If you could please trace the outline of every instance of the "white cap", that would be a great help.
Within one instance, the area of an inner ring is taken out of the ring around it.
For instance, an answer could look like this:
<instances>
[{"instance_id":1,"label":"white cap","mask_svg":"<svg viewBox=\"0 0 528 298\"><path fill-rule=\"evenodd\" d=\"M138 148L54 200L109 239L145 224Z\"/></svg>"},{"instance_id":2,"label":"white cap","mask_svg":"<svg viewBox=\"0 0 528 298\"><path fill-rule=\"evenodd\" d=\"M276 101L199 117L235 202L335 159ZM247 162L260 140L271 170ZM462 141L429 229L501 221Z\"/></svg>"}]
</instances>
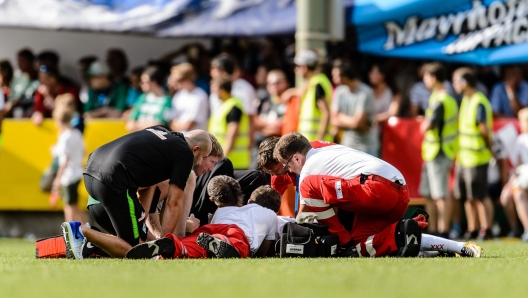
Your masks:
<instances>
[{"instance_id":1,"label":"white cap","mask_svg":"<svg viewBox=\"0 0 528 298\"><path fill-rule=\"evenodd\" d=\"M110 71L107 65L106 64L99 61L94 61L90 66L87 73L88 73L89 76L106 76L110 74Z\"/></svg>"},{"instance_id":2,"label":"white cap","mask_svg":"<svg viewBox=\"0 0 528 298\"><path fill-rule=\"evenodd\" d=\"M297 65L302 66L315 66L319 60L318 56L314 51L306 49L302 49L297 52L294 59L294 63Z\"/></svg>"}]
</instances>

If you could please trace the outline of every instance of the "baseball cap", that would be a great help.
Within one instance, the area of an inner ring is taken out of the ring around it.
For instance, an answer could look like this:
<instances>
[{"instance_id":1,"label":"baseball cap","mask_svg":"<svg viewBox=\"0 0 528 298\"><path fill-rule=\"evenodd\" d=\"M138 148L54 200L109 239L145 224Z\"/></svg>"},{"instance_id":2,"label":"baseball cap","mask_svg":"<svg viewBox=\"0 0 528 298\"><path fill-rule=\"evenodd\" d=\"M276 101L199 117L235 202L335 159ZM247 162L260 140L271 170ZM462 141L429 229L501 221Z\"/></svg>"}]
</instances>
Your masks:
<instances>
[{"instance_id":1,"label":"baseball cap","mask_svg":"<svg viewBox=\"0 0 528 298\"><path fill-rule=\"evenodd\" d=\"M306 49L302 49L297 52L294 59L294 63L297 65L302 66L314 66L317 64L318 60L319 59L317 55L314 51Z\"/></svg>"},{"instance_id":2,"label":"baseball cap","mask_svg":"<svg viewBox=\"0 0 528 298\"><path fill-rule=\"evenodd\" d=\"M107 65L99 61L94 61L90 66L87 73L90 76L105 76L110 74L110 71Z\"/></svg>"}]
</instances>

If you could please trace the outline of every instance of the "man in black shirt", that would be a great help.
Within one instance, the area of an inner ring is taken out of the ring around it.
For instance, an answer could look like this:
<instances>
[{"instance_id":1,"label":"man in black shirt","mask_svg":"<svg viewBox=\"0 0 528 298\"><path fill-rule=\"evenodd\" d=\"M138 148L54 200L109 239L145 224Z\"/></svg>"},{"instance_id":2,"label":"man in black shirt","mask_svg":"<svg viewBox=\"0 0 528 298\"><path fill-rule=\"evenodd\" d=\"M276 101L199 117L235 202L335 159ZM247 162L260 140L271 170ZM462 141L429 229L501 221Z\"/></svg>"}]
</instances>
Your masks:
<instances>
[{"instance_id":1,"label":"man in black shirt","mask_svg":"<svg viewBox=\"0 0 528 298\"><path fill-rule=\"evenodd\" d=\"M161 226L163 231L170 232L174 231L182 211L181 199L188 177L194 165L198 165L211 152L211 140L205 131L196 130L183 134L170 131L160 126L156 126L126 135L100 147L90 154L84 173L85 186L90 196L99 201L109 216L118 237L126 241L113 241L115 237L69 223L62 223L68 254L78 259L83 259L80 251L82 247L82 240L78 241L78 229L86 236L86 240L101 248L114 257L124 257L126 253L131 247L146 239L147 229L145 222L146 214L137 197L137 188L155 188L156 183L169 179L169 187L167 201L161 213Z\"/></svg>"}]
</instances>

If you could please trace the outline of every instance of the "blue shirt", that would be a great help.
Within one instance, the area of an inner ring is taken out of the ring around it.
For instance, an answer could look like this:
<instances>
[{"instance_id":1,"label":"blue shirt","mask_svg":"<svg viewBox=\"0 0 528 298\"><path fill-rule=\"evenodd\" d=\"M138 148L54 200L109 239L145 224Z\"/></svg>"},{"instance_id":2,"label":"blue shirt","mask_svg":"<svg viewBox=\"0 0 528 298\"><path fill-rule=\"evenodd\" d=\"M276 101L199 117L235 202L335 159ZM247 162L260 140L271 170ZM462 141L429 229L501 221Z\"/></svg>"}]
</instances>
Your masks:
<instances>
[{"instance_id":1,"label":"blue shirt","mask_svg":"<svg viewBox=\"0 0 528 298\"><path fill-rule=\"evenodd\" d=\"M491 104L493 112L501 114L506 116L515 117L515 116L511 108L510 104L505 88L505 82L500 82L493 87L490 99ZM528 83L525 81L521 81L516 91L516 95L519 101L522 106L528 106Z\"/></svg>"}]
</instances>

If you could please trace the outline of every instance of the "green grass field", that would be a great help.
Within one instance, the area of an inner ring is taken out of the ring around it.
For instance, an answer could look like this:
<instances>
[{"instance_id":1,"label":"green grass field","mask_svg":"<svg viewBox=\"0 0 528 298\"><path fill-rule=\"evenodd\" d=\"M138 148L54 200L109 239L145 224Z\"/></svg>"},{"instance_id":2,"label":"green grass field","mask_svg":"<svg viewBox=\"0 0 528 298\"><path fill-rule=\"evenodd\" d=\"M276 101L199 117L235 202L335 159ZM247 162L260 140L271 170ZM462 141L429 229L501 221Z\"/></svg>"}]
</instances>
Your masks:
<instances>
[{"instance_id":1,"label":"green grass field","mask_svg":"<svg viewBox=\"0 0 528 298\"><path fill-rule=\"evenodd\" d=\"M325 297L478 297L528 297L528 283L525 279L528 268L528 245L517 242L483 242L485 257L480 259L461 258L411 259L385 258L373 259L256 259L234 260L91 260L75 261L64 259L54 259L37 260L34 256L34 243L22 240L0 239L0 297L69 297L73 298L88 297L94 298L105 297Z\"/></svg>"}]
</instances>

